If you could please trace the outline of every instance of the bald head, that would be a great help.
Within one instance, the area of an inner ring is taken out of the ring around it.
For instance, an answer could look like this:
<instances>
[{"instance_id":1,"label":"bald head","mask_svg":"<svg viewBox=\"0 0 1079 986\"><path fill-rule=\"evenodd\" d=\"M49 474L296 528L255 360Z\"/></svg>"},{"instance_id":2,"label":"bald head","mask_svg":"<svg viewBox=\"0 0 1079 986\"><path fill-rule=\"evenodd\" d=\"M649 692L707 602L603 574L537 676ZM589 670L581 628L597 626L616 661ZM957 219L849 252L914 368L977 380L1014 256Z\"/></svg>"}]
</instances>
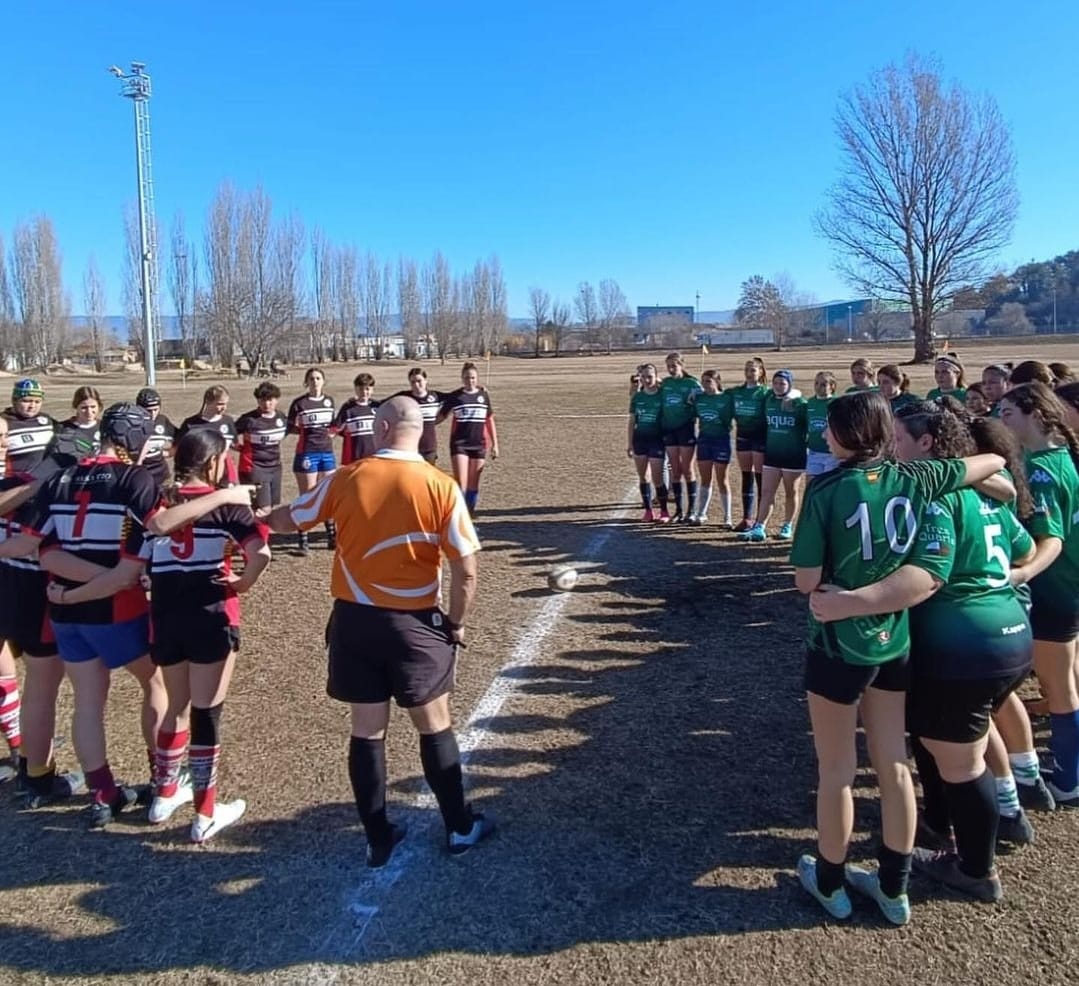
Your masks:
<instances>
[{"instance_id":1,"label":"bald head","mask_svg":"<svg viewBox=\"0 0 1079 986\"><path fill-rule=\"evenodd\" d=\"M418 448L423 429L423 418L418 404L409 396L396 396L380 404L376 412L375 423L375 435L377 447L416 452Z\"/></svg>"}]
</instances>

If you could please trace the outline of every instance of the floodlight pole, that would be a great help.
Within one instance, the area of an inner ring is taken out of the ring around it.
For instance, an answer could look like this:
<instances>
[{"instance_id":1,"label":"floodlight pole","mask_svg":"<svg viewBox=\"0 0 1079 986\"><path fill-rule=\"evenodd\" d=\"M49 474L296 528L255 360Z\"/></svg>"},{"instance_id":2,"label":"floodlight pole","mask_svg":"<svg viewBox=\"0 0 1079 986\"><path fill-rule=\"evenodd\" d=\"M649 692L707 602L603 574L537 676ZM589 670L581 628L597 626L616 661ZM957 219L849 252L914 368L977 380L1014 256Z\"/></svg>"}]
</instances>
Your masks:
<instances>
[{"instance_id":1,"label":"floodlight pole","mask_svg":"<svg viewBox=\"0 0 1079 986\"><path fill-rule=\"evenodd\" d=\"M156 298L156 232L154 224L149 104L151 93L151 80L145 69L145 63L132 62L130 75L115 67L108 70L121 80L121 95L132 100L134 106L136 155L137 193L140 241L142 304L146 382L148 386L156 386Z\"/></svg>"}]
</instances>

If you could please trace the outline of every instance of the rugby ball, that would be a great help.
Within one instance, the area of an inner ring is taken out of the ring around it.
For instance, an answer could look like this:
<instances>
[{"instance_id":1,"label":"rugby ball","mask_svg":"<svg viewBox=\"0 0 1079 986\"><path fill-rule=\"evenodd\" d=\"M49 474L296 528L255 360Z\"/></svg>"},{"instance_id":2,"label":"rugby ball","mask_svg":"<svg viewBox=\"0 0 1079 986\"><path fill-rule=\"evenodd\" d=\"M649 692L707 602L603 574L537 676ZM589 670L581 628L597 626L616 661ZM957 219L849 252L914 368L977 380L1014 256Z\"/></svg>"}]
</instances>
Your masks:
<instances>
[{"instance_id":1,"label":"rugby ball","mask_svg":"<svg viewBox=\"0 0 1079 986\"><path fill-rule=\"evenodd\" d=\"M554 568L548 575L548 584L551 590L561 592L570 591L576 586L579 580L579 573L571 564L563 564Z\"/></svg>"}]
</instances>

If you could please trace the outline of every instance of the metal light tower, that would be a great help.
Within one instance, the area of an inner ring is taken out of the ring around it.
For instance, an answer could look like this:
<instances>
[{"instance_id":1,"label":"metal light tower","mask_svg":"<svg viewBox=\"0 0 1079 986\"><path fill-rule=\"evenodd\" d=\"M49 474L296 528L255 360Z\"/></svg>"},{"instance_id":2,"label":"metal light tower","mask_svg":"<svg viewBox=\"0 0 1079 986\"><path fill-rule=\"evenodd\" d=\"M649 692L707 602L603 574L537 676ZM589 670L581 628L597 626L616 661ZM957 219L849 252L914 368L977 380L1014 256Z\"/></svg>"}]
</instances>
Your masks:
<instances>
[{"instance_id":1,"label":"metal light tower","mask_svg":"<svg viewBox=\"0 0 1079 986\"><path fill-rule=\"evenodd\" d=\"M150 386L156 385L157 267L157 251L151 152L149 102L151 95L151 79L145 71L145 63L132 62L130 75L115 65L107 70L121 81L121 95L132 100L134 105L139 227L140 238L142 298L146 383Z\"/></svg>"}]
</instances>

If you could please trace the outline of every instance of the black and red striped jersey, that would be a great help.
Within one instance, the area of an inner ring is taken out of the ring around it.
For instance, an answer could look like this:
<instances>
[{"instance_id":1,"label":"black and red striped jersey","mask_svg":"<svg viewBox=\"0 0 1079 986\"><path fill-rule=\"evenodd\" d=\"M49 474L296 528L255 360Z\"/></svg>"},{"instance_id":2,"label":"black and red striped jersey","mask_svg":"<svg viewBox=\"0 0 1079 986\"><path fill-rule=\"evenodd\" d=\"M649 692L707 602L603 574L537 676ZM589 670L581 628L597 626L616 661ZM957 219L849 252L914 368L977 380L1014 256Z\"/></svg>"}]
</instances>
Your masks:
<instances>
[{"instance_id":1,"label":"black and red striped jersey","mask_svg":"<svg viewBox=\"0 0 1079 986\"><path fill-rule=\"evenodd\" d=\"M461 387L446 396L442 410L451 416L451 449L455 447L473 449L482 449L486 447L488 421L493 415L489 394L485 389L469 393Z\"/></svg>"},{"instance_id":2,"label":"black and red striped jersey","mask_svg":"<svg viewBox=\"0 0 1079 986\"><path fill-rule=\"evenodd\" d=\"M356 398L350 398L341 406L334 423L334 427L343 437L341 464L345 465L375 454L374 427L375 414L380 402L376 401L362 403Z\"/></svg>"},{"instance_id":3,"label":"black and red striped jersey","mask_svg":"<svg viewBox=\"0 0 1079 986\"><path fill-rule=\"evenodd\" d=\"M0 515L0 543L18 536L22 531L24 525L32 522L34 515L33 501L31 499L18 508L4 515ZM0 564L12 570L23 571L40 572L40 566L36 557L17 557L13 558L0 558ZM0 480L0 492L4 492L24 486L32 480L24 476L8 476Z\"/></svg>"},{"instance_id":4,"label":"black and red striped jersey","mask_svg":"<svg viewBox=\"0 0 1079 986\"><path fill-rule=\"evenodd\" d=\"M249 557L266 544L249 506L227 505L215 509L198 520L166 536L147 539L151 582L151 612L155 622L175 622L178 613L200 611L226 614L230 626L239 626L240 609L238 595L228 586L214 581L231 573L234 553L238 547ZM214 491L208 485L182 487L178 492L181 500L190 500Z\"/></svg>"},{"instance_id":5,"label":"black and red striped jersey","mask_svg":"<svg viewBox=\"0 0 1079 986\"><path fill-rule=\"evenodd\" d=\"M295 399L291 404L287 415L289 431L298 434L297 455L309 452L331 452L333 447L331 430L335 417L335 407L333 399L326 395L316 398L305 394Z\"/></svg>"},{"instance_id":6,"label":"black and red striped jersey","mask_svg":"<svg viewBox=\"0 0 1079 986\"><path fill-rule=\"evenodd\" d=\"M95 423L88 425L80 424L75 418L71 418L59 424L56 439L56 448L60 453L73 455L79 458L94 456L100 451L101 443L100 423Z\"/></svg>"},{"instance_id":7,"label":"black and red striped jersey","mask_svg":"<svg viewBox=\"0 0 1079 986\"><path fill-rule=\"evenodd\" d=\"M157 509L159 502L158 486L150 473L141 466L125 464L110 455L81 460L78 465L64 470L43 483L33 501L33 516L24 530L42 539L38 554L58 549L106 568L112 568L123 558L142 558L145 524ZM139 584L110 598L52 607L52 619L56 622L102 624L131 620L147 612L146 594ZM64 587L74 587L77 583L55 578Z\"/></svg>"},{"instance_id":8,"label":"black and red striped jersey","mask_svg":"<svg viewBox=\"0 0 1079 986\"><path fill-rule=\"evenodd\" d=\"M142 461L142 465L149 470L161 487L169 480L168 456L171 452L177 431L176 427L166 415L159 412L154 419L152 434L146 443Z\"/></svg>"},{"instance_id":9,"label":"black and red striped jersey","mask_svg":"<svg viewBox=\"0 0 1079 986\"><path fill-rule=\"evenodd\" d=\"M41 463L47 454L58 428L58 423L48 414L40 414L30 417L22 417L10 408L3 412L8 426L6 469L6 474L26 473Z\"/></svg>"},{"instance_id":10,"label":"black and red striped jersey","mask_svg":"<svg viewBox=\"0 0 1079 986\"><path fill-rule=\"evenodd\" d=\"M410 397L419 404L424 423L423 432L418 449L421 455L428 455L437 452L437 431L436 426L438 415L442 408L447 395L436 391L429 390L422 398L416 396L410 389L401 391L392 396L401 396Z\"/></svg>"},{"instance_id":11,"label":"black and red striped jersey","mask_svg":"<svg viewBox=\"0 0 1079 986\"><path fill-rule=\"evenodd\" d=\"M276 411L270 415L264 415L256 409L243 414L236 422L240 450L239 469L241 475L250 474L255 469L273 469L281 466L281 443L285 438L287 430L287 422L285 416Z\"/></svg>"},{"instance_id":12,"label":"black and red striped jersey","mask_svg":"<svg viewBox=\"0 0 1079 986\"><path fill-rule=\"evenodd\" d=\"M231 449L236 442L237 436L235 420L230 415L222 415L214 420L205 419L200 413L184 419L176 431L174 440L177 444L189 431L199 429L215 430L225 438L227 443L227 448Z\"/></svg>"}]
</instances>

